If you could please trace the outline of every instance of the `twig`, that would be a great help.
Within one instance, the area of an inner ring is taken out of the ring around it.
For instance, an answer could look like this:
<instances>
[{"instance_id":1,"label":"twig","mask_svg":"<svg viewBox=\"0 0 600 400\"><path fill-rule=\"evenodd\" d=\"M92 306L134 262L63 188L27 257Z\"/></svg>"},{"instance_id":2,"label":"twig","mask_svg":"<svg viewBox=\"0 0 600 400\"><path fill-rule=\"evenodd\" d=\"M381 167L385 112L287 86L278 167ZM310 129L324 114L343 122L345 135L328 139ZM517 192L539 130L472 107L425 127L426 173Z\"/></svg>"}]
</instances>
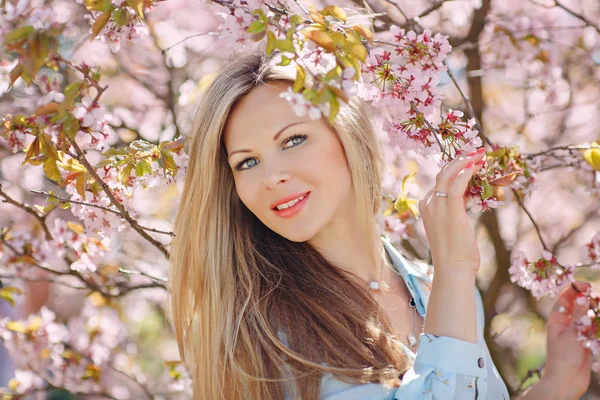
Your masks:
<instances>
[{"instance_id":1,"label":"twig","mask_svg":"<svg viewBox=\"0 0 600 400\"><path fill-rule=\"evenodd\" d=\"M588 26L592 27L593 28L600 34L600 26L595 24L591 21L581 14L569 8L557 0L554 0L555 5L583 22Z\"/></svg>"},{"instance_id":2,"label":"twig","mask_svg":"<svg viewBox=\"0 0 600 400\"><path fill-rule=\"evenodd\" d=\"M111 202L119 211L122 218L126 220L131 226L135 230L144 238L160 250L168 260L169 257L169 253L162 243L159 242L151 236L143 229L140 226L135 219L131 217L131 216L125 207L115 196L108 185L98 174L96 170L85 157L83 152L75 140L68 139L70 143L73 147L77 155L77 159L87 170L94 179L100 186Z\"/></svg>"},{"instance_id":3,"label":"twig","mask_svg":"<svg viewBox=\"0 0 600 400\"><path fill-rule=\"evenodd\" d=\"M120 272L131 275L138 275L146 277L155 281L160 282L167 283L168 281L167 280L163 278L155 277L142 271L136 270L128 270L123 268L119 268L119 272Z\"/></svg>"},{"instance_id":4,"label":"twig","mask_svg":"<svg viewBox=\"0 0 600 400\"><path fill-rule=\"evenodd\" d=\"M91 289L87 286L76 286L60 281L52 279L36 278L30 278L22 276L10 275L0 275L0 279L11 280L19 280L29 282L42 282L53 283L59 285L68 287L74 289L83 290L87 290Z\"/></svg>"},{"instance_id":5,"label":"twig","mask_svg":"<svg viewBox=\"0 0 600 400\"><path fill-rule=\"evenodd\" d=\"M544 249L544 250L548 250L548 247L542 236L541 231L538 225L535 221L533 217L519 196L518 192L513 188L514 189L511 189L515 197L515 198L521 207L525 212L529 218L536 231Z\"/></svg>"},{"instance_id":6,"label":"twig","mask_svg":"<svg viewBox=\"0 0 600 400\"><path fill-rule=\"evenodd\" d=\"M469 116L474 119L476 123L476 127L479 133L479 134L488 145L492 145L491 141L488 139L484 132L483 127L480 122L469 99L462 90L459 85L452 71L445 61L443 62L447 69L447 73L454 85L457 89L464 103L468 110Z\"/></svg>"},{"instance_id":7,"label":"twig","mask_svg":"<svg viewBox=\"0 0 600 400\"><path fill-rule=\"evenodd\" d=\"M600 149L600 146L582 145L567 145L563 146L559 146L547 149L543 151L535 153L520 153L528 159L531 159L538 156L545 155L551 152L565 150L572 152L574 150Z\"/></svg>"},{"instance_id":8,"label":"twig","mask_svg":"<svg viewBox=\"0 0 600 400\"><path fill-rule=\"evenodd\" d=\"M294 0L294 1L302 10L306 15L309 15L308 11L300 4L299 0Z\"/></svg>"},{"instance_id":9,"label":"twig","mask_svg":"<svg viewBox=\"0 0 600 400\"><path fill-rule=\"evenodd\" d=\"M187 40L195 37L207 35L212 36L216 36L220 35L220 32L216 32L210 31L212 32L207 32L194 34L186 37L170 46L166 47L166 48L161 50L161 54L163 54L163 55L172 48L186 41Z\"/></svg>"},{"instance_id":10,"label":"twig","mask_svg":"<svg viewBox=\"0 0 600 400\"><path fill-rule=\"evenodd\" d=\"M68 203L73 203L83 205L100 209L117 215L122 216L119 211L102 206L94 204L73 200L68 199L49 193L41 191L34 190L30 190L30 192L35 193L41 194L45 196L51 197L63 202ZM144 227L138 224L139 228L148 231L156 233L168 235L173 237L175 236L173 232L156 230L158 229Z\"/></svg>"},{"instance_id":11,"label":"twig","mask_svg":"<svg viewBox=\"0 0 600 400\"><path fill-rule=\"evenodd\" d=\"M0 196L4 198L4 202L11 204L17 207L22 209L29 214L35 218L40 224L45 234L46 240L51 241L53 240L52 234L51 234L49 229L46 224L46 218L48 214L41 216L32 208L18 202L10 197L7 193L2 190L2 186L0 183Z\"/></svg>"}]
</instances>

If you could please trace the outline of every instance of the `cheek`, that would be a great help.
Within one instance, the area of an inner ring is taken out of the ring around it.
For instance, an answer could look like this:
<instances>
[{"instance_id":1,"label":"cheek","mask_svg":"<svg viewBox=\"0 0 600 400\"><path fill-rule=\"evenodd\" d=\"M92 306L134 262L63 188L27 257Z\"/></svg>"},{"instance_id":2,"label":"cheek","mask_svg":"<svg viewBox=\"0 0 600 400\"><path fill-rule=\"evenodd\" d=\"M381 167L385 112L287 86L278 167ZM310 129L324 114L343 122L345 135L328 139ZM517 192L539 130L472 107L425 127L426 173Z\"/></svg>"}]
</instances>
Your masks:
<instances>
[{"instance_id":1,"label":"cheek","mask_svg":"<svg viewBox=\"0 0 600 400\"><path fill-rule=\"evenodd\" d=\"M319 166L321 173L325 173L331 177L337 179L336 185L341 184L350 179L350 174L344 150L341 144L337 139L333 143L324 150L321 159L325 165Z\"/></svg>"},{"instance_id":2,"label":"cheek","mask_svg":"<svg viewBox=\"0 0 600 400\"><path fill-rule=\"evenodd\" d=\"M242 202L251 212L255 214L258 210L258 205L260 202L258 191L256 185L251 183L248 179L243 178L239 178L235 180L235 186L238 196Z\"/></svg>"}]
</instances>

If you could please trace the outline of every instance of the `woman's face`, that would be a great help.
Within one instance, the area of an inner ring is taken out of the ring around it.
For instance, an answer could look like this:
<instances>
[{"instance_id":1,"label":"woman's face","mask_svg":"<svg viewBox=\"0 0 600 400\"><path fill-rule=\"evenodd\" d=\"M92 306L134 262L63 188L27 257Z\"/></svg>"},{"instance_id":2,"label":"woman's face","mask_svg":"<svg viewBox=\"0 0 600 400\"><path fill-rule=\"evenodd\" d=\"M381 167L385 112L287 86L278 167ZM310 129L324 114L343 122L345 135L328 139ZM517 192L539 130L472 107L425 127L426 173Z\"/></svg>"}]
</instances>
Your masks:
<instances>
[{"instance_id":1,"label":"woman's face","mask_svg":"<svg viewBox=\"0 0 600 400\"><path fill-rule=\"evenodd\" d=\"M273 231L294 242L307 241L332 223L335 219L348 212L352 203L351 188L351 179L343 147L336 135L322 119L312 120L308 117L297 117L288 102L279 96L291 83L281 81L272 81L254 88L235 105L230 114L224 130L224 141L237 192L244 205ZM304 195L303 199L285 210L274 209L274 204L291 201Z\"/></svg>"}]
</instances>

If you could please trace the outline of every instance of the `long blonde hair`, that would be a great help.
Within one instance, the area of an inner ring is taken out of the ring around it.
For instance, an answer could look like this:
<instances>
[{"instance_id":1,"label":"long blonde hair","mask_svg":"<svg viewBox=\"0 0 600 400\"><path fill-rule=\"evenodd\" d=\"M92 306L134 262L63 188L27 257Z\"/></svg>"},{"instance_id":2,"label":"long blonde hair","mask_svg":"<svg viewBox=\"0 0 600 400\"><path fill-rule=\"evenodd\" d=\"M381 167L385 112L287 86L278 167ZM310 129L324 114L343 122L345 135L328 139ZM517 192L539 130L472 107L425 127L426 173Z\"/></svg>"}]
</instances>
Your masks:
<instances>
[{"instance_id":1,"label":"long blonde hair","mask_svg":"<svg viewBox=\"0 0 600 400\"><path fill-rule=\"evenodd\" d=\"M322 373L328 371L341 380L351 383L381 382L390 387L397 387L409 362L398 341L394 339L392 324L359 277L334 265L306 242L293 242L268 229L238 198L223 142L223 130L230 111L239 99L257 85L276 80L294 82L295 75L276 65L273 56L254 53L228 63L211 81L198 105L189 145L189 162L184 187L174 225L174 237L170 261L170 312L181 355L193 379L195 398L204 400L283 399L284 386L306 400L318 399ZM373 226L381 201L382 153L368 116L367 106L355 97L343 105L331 127L343 145L351 175L352 187L364 231L374 243ZM277 334L279 329L288 337L289 349L282 344ZM284 380L292 372L291 388Z\"/></svg>"}]
</instances>

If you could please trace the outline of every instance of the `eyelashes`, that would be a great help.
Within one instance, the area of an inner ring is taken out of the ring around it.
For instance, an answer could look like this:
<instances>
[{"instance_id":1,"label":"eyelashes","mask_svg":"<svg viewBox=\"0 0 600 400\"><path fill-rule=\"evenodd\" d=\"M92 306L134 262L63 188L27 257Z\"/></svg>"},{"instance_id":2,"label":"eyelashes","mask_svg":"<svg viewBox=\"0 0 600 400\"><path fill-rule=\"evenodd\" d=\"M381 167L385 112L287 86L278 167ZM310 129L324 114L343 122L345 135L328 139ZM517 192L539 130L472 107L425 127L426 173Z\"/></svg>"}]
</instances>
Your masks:
<instances>
[{"instance_id":1,"label":"eyelashes","mask_svg":"<svg viewBox=\"0 0 600 400\"><path fill-rule=\"evenodd\" d=\"M302 140L298 143L290 147L295 147L301 144L306 140L307 136L306 134L295 134L287 138L282 144L286 144L297 138ZM248 169L250 168L242 168L243 165L248 161L254 159L254 157L247 157L239 161L235 166L235 170L239 171Z\"/></svg>"}]
</instances>

